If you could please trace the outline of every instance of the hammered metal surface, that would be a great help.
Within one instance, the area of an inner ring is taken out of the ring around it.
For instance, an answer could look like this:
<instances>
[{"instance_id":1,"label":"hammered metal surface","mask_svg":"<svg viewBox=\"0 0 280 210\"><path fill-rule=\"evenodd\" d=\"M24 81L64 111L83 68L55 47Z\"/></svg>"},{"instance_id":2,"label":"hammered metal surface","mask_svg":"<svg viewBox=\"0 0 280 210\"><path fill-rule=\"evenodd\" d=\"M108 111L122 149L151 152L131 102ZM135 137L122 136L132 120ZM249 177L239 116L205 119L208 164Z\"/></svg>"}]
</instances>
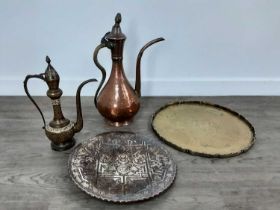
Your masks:
<instances>
[{"instance_id":1,"label":"hammered metal surface","mask_svg":"<svg viewBox=\"0 0 280 210\"><path fill-rule=\"evenodd\" d=\"M225 107L200 101L179 101L168 104L161 108L154 114L152 122L152 127L156 134L164 141L178 149L191 154L209 157L229 157L241 154L251 148L255 140L255 132L253 127L248 120L236 112Z\"/></svg>"},{"instance_id":2,"label":"hammered metal surface","mask_svg":"<svg viewBox=\"0 0 280 210\"><path fill-rule=\"evenodd\" d=\"M103 200L115 202L133 202L151 198L166 190L174 181L176 173L176 165L168 152L159 145L146 138L136 134L128 132L111 132L101 134L76 147L69 159L69 174L76 185L82 190L92 196Z\"/></svg>"}]
</instances>

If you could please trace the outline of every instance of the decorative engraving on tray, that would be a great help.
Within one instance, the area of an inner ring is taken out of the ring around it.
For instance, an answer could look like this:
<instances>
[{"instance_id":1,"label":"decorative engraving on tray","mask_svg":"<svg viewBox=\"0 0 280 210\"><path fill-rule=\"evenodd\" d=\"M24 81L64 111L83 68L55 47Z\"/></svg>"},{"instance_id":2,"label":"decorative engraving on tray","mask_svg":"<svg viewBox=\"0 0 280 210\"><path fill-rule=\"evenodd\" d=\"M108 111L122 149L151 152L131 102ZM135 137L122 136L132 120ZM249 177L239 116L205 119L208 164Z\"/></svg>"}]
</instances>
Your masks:
<instances>
[{"instance_id":1,"label":"decorative engraving on tray","mask_svg":"<svg viewBox=\"0 0 280 210\"><path fill-rule=\"evenodd\" d=\"M155 196L170 186L174 179L176 172L176 166L168 153L159 146L136 135L131 133L114 132L100 135L78 148L72 155L70 162L70 172L72 177L78 186L88 193L96 197L106 200L118 202L126 202L146 199Z\"/></svg>"}]
</instances>

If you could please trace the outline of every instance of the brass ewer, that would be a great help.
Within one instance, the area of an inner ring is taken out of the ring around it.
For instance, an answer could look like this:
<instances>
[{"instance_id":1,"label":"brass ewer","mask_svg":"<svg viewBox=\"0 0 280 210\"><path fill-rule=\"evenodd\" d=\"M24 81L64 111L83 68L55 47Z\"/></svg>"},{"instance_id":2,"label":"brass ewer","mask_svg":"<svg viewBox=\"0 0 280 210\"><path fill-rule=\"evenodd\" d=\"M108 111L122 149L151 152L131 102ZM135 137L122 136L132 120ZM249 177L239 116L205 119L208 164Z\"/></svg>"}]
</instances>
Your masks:
<instances>
[{"instance_id":1,"label":"brass ewer","mask_svg":"<svg viewBox=\"0 0 280 210\"><path fill-rule=\"evenodd\" d=\"M135 88L133 89L129 83L125 75L122 62L123 58L123 52L124 44L126 37L122 32L120 26L121 19L121 15L122 14L118 13L115 18L115 23L113 27L111 32L106 33L102 39L101 44L97 46L94 52L93 57L94 62L99 69L101 70L102 74L102 79L100 84L96 92L95 97L95 105L102 116L109 120L113 125L118 126L125 124L137 113L140 107L141 87L141 70L140 72L141 58L144 51L150 46L156 43L165 40L162 38L158 38L151 41L146 44L140 51L137 58L136 67L136 79ZM102 90L100 90L102 87L106 77L106 73L105 69L101 66L97 58L99 50L106 47L111 50L112 65L111 74L107 82L104 86Z\"/></svg>"},{"instance_id":2,"label":"brass ewer","mask_svg":"<svg viewBox=\"0 0 280 210\"><path fill-rule=\"evenodd\" d=\"M46 60L48 64L46 71L44 73L32 75L27 75L24 81L24 88L26 93L28 97L39 111L41 115L44 124L43 128L47 137L48 137L51 142L51 149L58 151L63 151L68 149L75 145L75 141L73 137L75 133L79 132L83 127L83 119L81 106L80 95L82 89L84 85L88 83L98 81L95 79L90 79L85 81L80 84L77 90L76 95L76 104L77 118L75 123L64 117L61 108L60 98L63 92L59 87L60 78L58 74L52 66L50 58L47 55ZM41 110L29 93L27 86L28 80L32 78L37 78L42 80L46 82L48 86L47 96L51 99L51 104L52 102L54 116L52 121L47 125L46 124L44 116Z\"/></svg>"}]
</instances>

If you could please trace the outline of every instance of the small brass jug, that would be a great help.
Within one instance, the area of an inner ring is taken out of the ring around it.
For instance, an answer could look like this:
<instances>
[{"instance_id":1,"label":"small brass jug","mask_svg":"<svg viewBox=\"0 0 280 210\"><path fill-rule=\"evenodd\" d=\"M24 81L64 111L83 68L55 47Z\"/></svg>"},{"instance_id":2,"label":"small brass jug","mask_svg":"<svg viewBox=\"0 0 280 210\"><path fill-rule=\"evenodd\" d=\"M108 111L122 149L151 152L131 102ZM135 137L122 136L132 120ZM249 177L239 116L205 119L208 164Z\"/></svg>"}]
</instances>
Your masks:
<instances>
[{"instance_id":1,"label":"small brass jug","mask_svg":"<svg viewBox=\"0 0 280 210\"><path fill-rule=\"evenodd\" d=\"M140 51L137 58L136 69L136 79L135 88L133 89L129 83L125 75L122 62L123 58L123 50L124 44L126 37L122 32L120 26L121 19L121 15L122 14L118 13L115 18L115 23L113 27L111 32L106 33L102 39L101 44L97 46L94 52L93 57L94 62L99 69L101 70L102 74L102 79L100 84L96 91L95 98L95 105L100 113L102 115L107 119L113 123L113 125L119 126L127 123L138 111L140 107L141 87L141 73L140 69L141 59L144 51L151 45L164 40L163 38L158 38L151 41L146 44ZM107 82L104 87L100 92L101 87L102 87L106 77L106 73L105 69L101 66L97 58L99 50L106 47L111 50L112 60L112 67L111 74Z\"/></svg>"},{"instance_id":2,"label":"small brass jug","mask_svg":"<svg viewBox=\"0 0 280 210\"><path fill-rule=\"evenodd\" d=\"M39 111L41 115L44 124L43 128L47 137L48 137L51 142L51 149L58 151L63 151L68 149L75 145L75 141L73 137L75 133L79 132L83 127L83 121L81 105L80 96L81 91L84 85L88 83L98 81L95 79L90 79L85 81L80 84L77 90L76 97L76 104L77 118L76 122L72 122L66 118L64 116L61 109L60 98L63 92L59 87L60 78L59 75L52 66L50 58L47 55L46 60L48 64L46 71L44 73L33 75L27 75L24 81L24 88L26 93L28 97ZM47 96L50 98L52 103L54 116L52 121L47 125L46 124L44 116L41 110L29 93L27 85L29 78L37 78L42 80L46 82L48 86Z\"/></svg>"}]
</instances>

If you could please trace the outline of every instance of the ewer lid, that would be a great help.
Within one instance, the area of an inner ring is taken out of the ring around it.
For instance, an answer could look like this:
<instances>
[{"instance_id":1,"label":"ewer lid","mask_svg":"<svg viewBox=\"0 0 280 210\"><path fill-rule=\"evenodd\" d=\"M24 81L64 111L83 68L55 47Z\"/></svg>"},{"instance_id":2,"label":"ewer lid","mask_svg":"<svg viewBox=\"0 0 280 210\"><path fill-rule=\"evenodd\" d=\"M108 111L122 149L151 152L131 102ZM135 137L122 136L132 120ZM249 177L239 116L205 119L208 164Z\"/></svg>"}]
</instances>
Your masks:
<instances>
[{"instance_id":1,"label":"ewer lid","mask_svg":"<svg viewBox=\"0 0 280 210\"><path fill-rule=\"evenodd\" d=\"M111 32L106 36L108 39L115 40L125 40L126 38L126 36L122 33L121 29L120 24L122 17L121 19L121 14L119 13L118 12L115 18L115 23L113 27L112 28Z\"/></svg>"}]
</instances>

